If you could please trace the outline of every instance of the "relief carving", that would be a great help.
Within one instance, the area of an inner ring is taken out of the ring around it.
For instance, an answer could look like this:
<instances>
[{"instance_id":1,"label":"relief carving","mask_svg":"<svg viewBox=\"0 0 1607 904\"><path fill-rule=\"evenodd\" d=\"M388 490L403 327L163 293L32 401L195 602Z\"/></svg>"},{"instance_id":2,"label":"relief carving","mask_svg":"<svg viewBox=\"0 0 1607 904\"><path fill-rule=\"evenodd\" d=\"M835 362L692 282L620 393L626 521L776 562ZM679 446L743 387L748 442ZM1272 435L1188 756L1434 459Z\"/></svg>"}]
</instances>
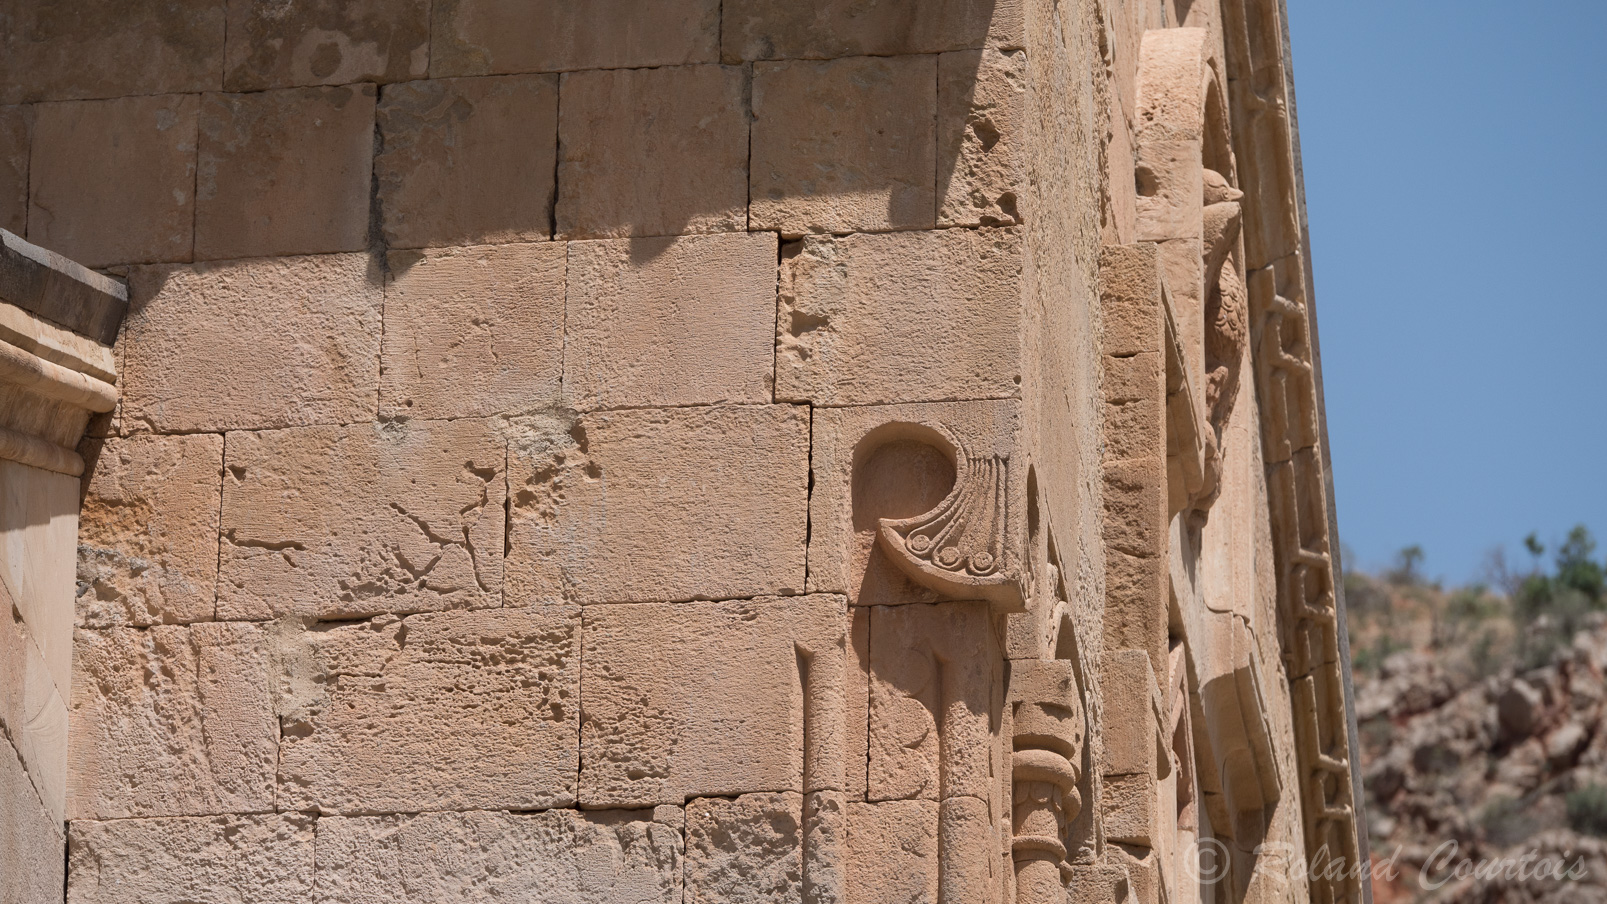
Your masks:
<instances>
[{"instance_id":1,"label":"relief carving","mask_svg":"<svg viewBox=\"0 0 1607 904\"><path fill-rule=\"evenodd\" d=\"M1072 661L1064 660L1014 662L1009 691L1013 726L1012 748L1012 857L1016 874L1017 904L1046 904L1065 900L1065 882L1069 875L1067 832L1084 805L1079 790L1087 725Z\"/></svg>"},{"instance_id":2,"label":"relief carving","mask_svg":"<svg viewBox=\"0 0 1607 904\"><path fill-rule=\"evenodd\" d=\"M1211 423L1219 435L1230 417L1248 342L1249 323L1245 283L1240 271L1242 256L1240 249L1243 192L1233 187L1224 176L1211 169L1205 169L1204 174L1203 244L1205 255L1205 400Z\"/></svg>"}]
</instances>

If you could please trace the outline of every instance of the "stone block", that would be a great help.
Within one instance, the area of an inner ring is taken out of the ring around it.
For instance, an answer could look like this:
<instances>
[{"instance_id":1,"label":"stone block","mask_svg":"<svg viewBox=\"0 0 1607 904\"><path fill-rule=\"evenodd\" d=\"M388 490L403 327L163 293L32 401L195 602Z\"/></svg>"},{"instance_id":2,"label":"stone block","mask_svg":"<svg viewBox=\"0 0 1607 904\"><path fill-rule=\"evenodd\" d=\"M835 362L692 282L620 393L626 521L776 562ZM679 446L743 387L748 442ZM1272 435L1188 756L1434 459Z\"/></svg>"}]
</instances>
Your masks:
<instances>
[{"instance_id":1,"label":"stone block","mask_svg":"<svg viewBox=\"0 0 1607 904\"><path fill-rule=\"evenodd\" d=\"M1166 396L1166 379L1164 353L1157 350L1136 353L1121 357L1106 354L1103 360L1104 376L1103 395L1106 403L1123 403L1137 401L1163 401ZM1151 445L1151 451L1162 447ZM1113 457L1139 457L1133 455Z\"/></svg>"},{"instance_id":2,"label":"stone block","mask_svg":"<svg viewBox=\"0 0 1607 904\"><path fill-rule=\"evenodd\" d=\"M578 763L579 609L565 606L540 606L509 610L439 613L401 619L385 616L365 623L284 633L277 640L280 658L288 662L289 699L279 765L279 808L351 814L450 809L539 809L573 804Z\"/></svg>"},{"instance_id":3,"label":"stone block","mask_svg":"<svg viewBox=\"0 0 1607 904\"><path fill-rule=\"evenodd\" d=\"M558 84L554 75L518 76L417 81L387 86L376 110L382 146L374 161L381 227L387 244L393 248L531 241L550 238L557 148Z\"/></svg>"},{"instance_id":4,"label":"stone block","mask_svg":"<svg viewBox=\"0 0 1607 904\"><path fill-rule=\"evenodd\" d=\"M12 598L0 581L0 735L9 741L33 789L34 797L58 824L65 818L68 732L68 714L65 701L52 678L43 658L23 622L12 617Z\"/></svg>"},{"instance_id":5,"label":"stone block","mask_svg":"<svg viewBox=\"0 0 1607 904\"><path fill-rule=\"evenodd\" d=\"M1106 441L1104 453L1108 461L1122 461L1154 456L1157 450L1164 449L1167 439L1166 409L1162 393L1153 398L1133 400L1119 403L1109 402L1102 407L1104 436ZM1118 359L1128 361L1135 359Z\"/></svg>"},{"instance_id":6,"label":"stone block","mask_svg":"<svg viewBox=\"0 0 1607 904\"><path fill-rule=\"evenodd\" d=\"M379 408L383 416L426 418L478 416L551 407L559 400L564 367L565 248L552 242L458 248L426 252L391 252L386 298Z\"/></svg>"},{"instance_id":7,"label":"stone block","mask_svg":"<svg viewBox=\"0 0 1607 904\"><path fill-rule=\"evenodd\" d=\"M1114 842L1152 847L1160 838L1159 793L1155 776L1150 774L1106 776L1103 784L1102 805L1106 839Z\"/></svg>"},{"instance_id":8,"label":"stone block","mask_svg":"<svg viewBox=\"0 0 1607 904\"><path fill-rule=\"evenodd\" d=\"M594 413L579 417L535 416L514 419L510 426L510 522L506 598L512 606L562 599L590 602L731 598L802 591L807 524L809 424L807 411L794 406L774 405L632 410Z\"/></svg>"},{"instance_id":9,"label":"stone block","mask_svg":"<svg viewBox=\"0 0 1607 904\"><path fill-rule=\"evenodd\" d=\"M1107 548L1142 558L1159 558L1166 548L1168 527L1166 485L1166 462L1160 458L1139 459L1107 462L1102 466L1104 493L1103 537Z\"/></svg>"},{"instance_id":10,"label":"stone block","mask_svg":"<svg viewBox=\"0 0 1607 904\"><path fill-rule=\"evenodd\" d=\"M570 243L564 383L570 405L580 409L770 402L773 370L777 241L772 233L738 233L725 235L578 242Z\"/></svg>"},{"instance_id":11,"label":"stone block","mask_svg":"<svg viewBox=\"0 0 1607 904\"><path fill-rule=\"evenodd\" d=\"M381 613L501 606L506 444L492 423L465 418L453 421L411 421L228 434L225 457L218 609L220 619L262 619L288 614L330 618L355 618Z\"/></svg>"},{"instance_id":12,"label":"stone block","mask_svg":"<svg viewBox=\"0 0 1607 904\"><path fill-rule=\"evenodd\" d=\"M79 617L82 625L94 628L210 620L215 611L219 518L224 439L220 435L196 434L173 436L143 436L87 442L89 475L82 499L78 548Z\"/></svg>"},{"instance_id":13,"label":"stone block","mask_svg":"<svg viewBox=\"0 0 1607 904\"><path fill-rule=\"evenodd\" d=\"M1107 357L1124 357L1147 353L1165 354L1165 312L1162 297L1159 247L1149 242L1130 245L1103 247L1100 252L1099 273L1102 319L1101 348Z\"/></svg>"},{"instance_id":14,"label":"stone block","mask_svg":"<svg viewBox=\"0 0 1607 904\"><path fill-rule=\"evenodd\" d=\"M1150 653L1153 667L1160 670L1166 647L1169 615L1168 606L1167 559L1158 557L1140 557L1107 548L1105 560L1106 593L1103 620L1104 646L1108 649L1140 649Z\"/></svg>"},{"instance_id":15,"label":"stone block","mask_svg":"<svg viewBox=\"0 0 1607 904\"><path fill-rule=\"evenodd\" d=\"M750 188L750 229L778 230L784 235L933 228L935 221L937 56L905 56L763 63L754 66Z\"/></svg>"},{"instance_id":16,"label":"stone block","mask_svg":"<svg viewBox=\"0 0 1607 904\"><path fill-rule=\"evenodd\" d=\"M869 746L869 798L874 801L913 800L944 801L963 796L989 802L998 772L990 725L1002 708L1002 674L987 602L949 602L940 604L877 607L872 611Z\"/></svg>"},{"instance_id":17,"label":"stone block","mask_svg":"<svg viewBox=\"0 0 1607 904\"><path fill-rule=\"evenodd\" d=\"M209 94L203 98L200 114L199 168L196 185L195 258L201 260L275 256L363 250L368 246L376 89L372 84L347 87L293 88L246 94Z\"/></svg>"},{"instance_id":18,"label":"stone block","mask_svg":"<svg viewBox=\"0 0 1607 904\"><path fill-rule=\"evenodd\" d=\"M1022 367L1021 335L1021 233L1015 229L954 230L809 238L784 250L777 327L777 398L829 406L1018 397Z\"/></svg>"},{"instance_id":19,"label":"stone block","mask_svg":"<svg viewBox=\"0 0 1607 904\"><path fill-rule=\"evenodd\" d=\"M0 458L0 578L7 586L12 604L44 660L51 679L65 698L71 687L73 655L73 626L74 564L78 519L79 479Z\"/></svg>"},{"instance_id":20,"label":"stone block","mask_svg":"<svg viewBox=\"0 0 1607 904\"><path fill-rule=\"evenodd\" d=\"M833 0L803 5L774 0L725 0L722 52L728 61L804 58L815 59L862 55L892 56L979 48L989 44L1014 48L1024 39L1021 0Z\"/></svg>"},{"instance_id":21,"label":"stone block","mask_svg":"<svg viewBox=\"0 0 1607 904\"><path fill-rule=\"evenodd\" d=\"M771 791L840 790L844 785L848 749L863 742L847 740L863 734L863 723L850 723L856 709L848 704L847 613L841 596L817 595L737 601L587 606L585 611L581 799L586 808L680 803L693 797Z\"/></svg>"},{"instance_id":22,"label":"stone block","mask_svg":"<svg viewBox=\"0 0 1607 904\"><path fill-rule=\"evenodd\" d=\"M692 800L686 806L686 874L685 901L689 904L765 904L803 901L804 860L802 819L803 795L795 792L745 794L731 799L712 798Z\"/></svg>"},{"instance_id":23,"label":"stone block","mask_svg":"<svg viewBox=\"0 0 1607 904\"><path fill-rule=\"evenodd\" d=\"M190 260L192 250L199 100L196 95L160 95L103 100L42 104L35 107L28 238L86 266Z\"/></svg>"},{"instance_id":24,"label":"stone block","mask_svg":"<svg viewBox=\"0 0 1607 904\"><path fill-rule=\"evenodd\" d=\"M652 820L652 812L552 810L538 813L466 812L368 818L322 817L317 824L318 901L343 904L386 904L403 900L425 904L443 904L472 898L514 901L560 901L569 904L681 904L682 842L680 831Z\"/></svg>"},{"instance_id":25,"label":"stone block","mask_svg":"<svg viewBox=\"0 0 1607 904\"><path fill-rule=\"evenodd\" d=\"M1025 138L1026 54L1023 50L1003 51L991 48L946 53L939 56L938 116L937 222L939 226L1008 226L1024 223L1026 160L1021 146Z\"/></svg>"},{"instance_id":26,"label":"stone block","mask_svg":"<svg viewBox=\"0 0 1607 904\"><path fill-rule=\"evenodd\" d=\"M429 0L315 0L285 5L260 3L255 0L227 0L227 44L225 56L224 90L242 92L284 87L402 81L426 76L430 38Z\"/></svg>"},{"instance_id":27,"label":"stone block","mask_svg":"<svg viewBox=\"0 0 1607 904\"><path fill-rule=\"evenodd\" d=\"M1144 649L1110 649L1104 654L1101 671L1101 688L1103 717L1104 773L1108 776L1135 774L1156 775L1160 767L1159 728L1156 723L1156 708L1159 697L1156 676L1149 658Z\"/></svg>"},{"instance_id":28,"label":"stone block","mask_svg":"<svg viewBox=\"0 0 1607 904\"><path fill-rule=\"evenodd\" d=\"M135 268L130 277L137 306L124 326L121 418L126 429L165 432L215 431L348 422L370 418L376 408L383 292L378 273L367 256L356 254L216 263L193 266Z\"/></svg>"},{"instance_id":29,"label":"stone block","mask_svg":"<svg viewBox=\"0 0 1607 904\"><path fill-rule=\"evenodd\" d=\"M0 736L0 878L0 899L9 904L53 904L62 900L65 841L60 817L49 813L39 799L25 767L5 738Z\"/></svg>"},{"instance_id":30,"label":"stone block","mask_svg":"<svg viewBox=\"0 0 1607 904\"><path fill-rule=\"evenodd\" d=\"M34 108L27 105L0 106L0 228L21 235L26 234L29 184L29 163L31 150Z\"/></svg>"},{"instance_id":31,"label":"stone block","mask_svg":"<svg viewBox=\"0 0 1607 904\"><path fill-rule=\"evenodd\" d=\"M566 0L440 0L433 5L433 33L430 68L432 77L584 69L615 69L669 66L717 61L720 26L720 0L594 0L582 4Z\"/></svg>"},{"instance_id":32,"label":"stone block","mask_svg":"<svg viewBox=\"0 0 1607 904\"><path fill-rule=\"evenodd\" d=\"M847 808L847 849L849 853L845 902L851 904L939 904L938 807L936 802L924 800L899 800L874 803L848 803Z\"/></svg>"},{"instance_id":33,"label":"stone block","mask_svg":"<svg viewBox=\"0 0 1607 904\"><path fill-rule=\"evenodd\" d=\"M7 26L0 34L0 103L215 91L221 88L225 35L224 0L85 0L68 4L47 0L18 0L7 6Z\"/></svg>"},{"instance_id":34,"label":"stone block","mask_svg":"<svg viewBox=\"0 0 1607 904\"><path fill-rule=\"evenodd\" d=\"M313 896L315 864L315 818L306 814L266 814L189 818L76 821L70 827L67 898L68 904L180 904L184 902L220 901L235 904L302 904Z\"/></svg>"},{"instance_id":35,"label":"stone block","mask_svg":"<svg viewBox=\"0 0 1607 904\"><path fill-rule=\"evenodd\" d=\"M257 626L234 623L202 623L187 627L158 625L147 629L82 630L77 633L74 689L71 706L68 814L73 820L271 811L280 727L274 712L267 634Z\"/></svg>"},{"instance_id":36,"label":"stone block","mask_svg":"<svg viewBox=\"0 0 1607 904\"><path fill-rule=\"evenodd\" d=\"M636 70L605 70L573 73L563 76L559 134L557 230L565 238L672 235L743 230L747 229L749 128L746 110L747 77L741 68L709 65Z\"/></svg>"}]
</instances>

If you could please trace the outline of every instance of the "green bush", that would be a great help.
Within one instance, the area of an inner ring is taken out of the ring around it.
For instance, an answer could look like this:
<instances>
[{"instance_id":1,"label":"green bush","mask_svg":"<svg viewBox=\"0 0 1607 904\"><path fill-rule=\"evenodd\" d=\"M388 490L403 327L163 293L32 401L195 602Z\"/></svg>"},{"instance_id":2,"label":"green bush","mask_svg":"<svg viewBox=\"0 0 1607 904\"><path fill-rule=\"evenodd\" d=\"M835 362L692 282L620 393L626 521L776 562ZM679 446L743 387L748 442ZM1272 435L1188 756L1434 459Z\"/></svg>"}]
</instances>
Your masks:
<instances>
[{"instance_id":1,"label":"green bush","mask_svg":"<svg viewBox=\"0 0 1607 904\"><path fill-rule=\"evenodd\" d=\"M1607 837L1607 788L1595 783L1590 783L1566 795L1566 807L1570 825L1575 831L1599 837Z\"/></svg>"}]
</instances>

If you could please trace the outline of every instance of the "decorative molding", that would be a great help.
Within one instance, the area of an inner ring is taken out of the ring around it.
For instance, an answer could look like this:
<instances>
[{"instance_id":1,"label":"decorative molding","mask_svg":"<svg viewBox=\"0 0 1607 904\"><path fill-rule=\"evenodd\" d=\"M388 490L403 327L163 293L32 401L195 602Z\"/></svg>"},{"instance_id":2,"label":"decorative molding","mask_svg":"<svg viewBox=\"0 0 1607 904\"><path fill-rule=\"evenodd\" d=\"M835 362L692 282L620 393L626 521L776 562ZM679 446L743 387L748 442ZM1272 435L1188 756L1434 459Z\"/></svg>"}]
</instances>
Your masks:
<instances>
[{"instance_id":1,"label":"decorative molding","mask_svg":"<svg viewBox=\"0 0 1607 904\"><path fill-rule=\"evenodd\" d=\"M1059 904L1066 900L1066 884L1073 872L1068 859L1067 830L1084 806L1079 789L1087 725L1073 661L1059 659L1044 661L1013 661L1009 689L1012 723L1012 829L1011 854L1016 873L1016 904Z\"/></svg>"}]
</instances>

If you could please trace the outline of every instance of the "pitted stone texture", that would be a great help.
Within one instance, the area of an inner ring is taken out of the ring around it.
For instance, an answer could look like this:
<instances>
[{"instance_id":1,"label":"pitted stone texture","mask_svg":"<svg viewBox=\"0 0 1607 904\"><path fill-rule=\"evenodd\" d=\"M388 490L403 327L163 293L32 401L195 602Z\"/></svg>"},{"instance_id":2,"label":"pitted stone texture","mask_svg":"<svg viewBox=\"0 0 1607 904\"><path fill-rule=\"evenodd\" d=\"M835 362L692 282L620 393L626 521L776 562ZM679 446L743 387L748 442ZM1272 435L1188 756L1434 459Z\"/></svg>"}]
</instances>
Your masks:
<instances>
[{"instance_id":1,"label":"pitted stone texture","mask_svg":"<svg viewBox=\"0 0 1607 904\"><path fill-rule=\"evenodd\" d=\"M770 405L636 410L593 413L578 418L553 416L516 417L510 425L509 484L512 502L506 592L508 605L527 605L561 599L602 602L729 598L801 591L804 577L809 432L807 411L795 406Z\"/></svg>"},{"instance_id":2,"label":"pitted stone texture","mask_svg":"<svg viewBox=\"0 0 1607 904\"><path fill-rule=\"evenodd\" d=\"M712 404L726 402L762 403L770 401L773 364L777 241L768 233L739 233L730 235L573 242L570 246L564 383L572 406L581 409Z\"/></svg>"},{"instance_id":3,"label":"pitted stone texture","mask_svg":"<svg viewBox=\"0 0 1607 904\"><path fill-rule=\"evenodd\" d=\"M944 53L939 58L937 222L939 226L1008 226L1024 222L1023 202L1026 183L1025 132L1026 52L991 49Z\"/></svg>"},{"instance_id":4,"label":"pitted stone texture","mask_svg":"<svg viewBox=\"0 0 1607 904\"><path fill-rule=\"evenodd\" d=\"M505 444L491 423L466 419L230 433L227 438L223 493L218 612L221 619L263 619L285 614L347 618L383 613L500 606L501 602Z\"/></svg>"},{"instance_id":5,"label":"pitted stone texture","mask_svg":"<svg viewBox=\"0 0 1607 904\"><path fill-rule=\"evenodd\" d=\"M802 812L804 795L796 792L745 794L732 799L699 799L688 802L686 810L687 832L686 904L765 904L802 901L804 880Z\"/></svg>"},{"instance_id":6,"label":"pitted stone texture","mask_svg":"<svg viewBox=\"0 0 1607 904\"><path fill-rule=\"evenodd\" d=\"M862 55L892 56L978 48L990 43L1016 48L1022 39L1021 0L831 0L803 5L782 0L725 0L722 51L727 61L802 58L815 59Z\"/></svg>"},{"instance_id":7,"label":"pitted stone texture","mask_svg":"<svg viewBox=\"0 0 1607 904\"><path fill-rule=\"evenodd\" d=\"M459 248L427 252L394 252L389 256L391 274L386 291L381 408L382 415L427 418L475 416L552 407L559 399L564 367L565 248L558 244L540 243Z\"/></svg>"},{"instance_id":8,"label":"pitted stone texture","mask_svg":"<svg viewBox=\"0 0 1607 904\"><path fill-rule=\"evenodd\" d=\"M852 709L845 706L847 658L845 601L839 596L814 596L740 601L587 606L585 610L581 800L586 807L637 806L681 802L691 797L782 790L800 791L842 788Z\"/></svg>"},{"instance_id":9,"label":"pitted stone texture","mask_svg":"<svg viewBox=\"0 0 1607 904\"><path fill-rule=\"evenodd\" d=\"M28 208L29 174L34 108L28 105L0 106L0 227L17 235L25 235Z\"/></svg>"},{"instance_id":10,"label":"pitted stone texture","mask_svg":"<svg viewBox=\"0 0 1607 904\"><path fill-rule=\"evenodd\" d=\"M173 436L141 436L88 443L89 476L81 507L78 552L78 615L81 625L94 628L208 620L213 617L216 589L220 493L223 459L223 436L207 434Z\"/></svg>"},{"instance_id":11,"label":"pitted stone texture","mask_svg":"<svg viewBox=\"0 0 1607 904\"><path fill-rule=\"evenodd\" d=\"M85 819L272 811L279 724L274 716L266 635L260 627L235 623L201 623L190 627L158 626L147 629L82 630L77 633L70 744L69 818Z\"/></svg>"},{"instance_id":12,"label":"pitted stone texture","mask_svg":"<svg viewBox=\"0 0 1607 904\"><path fill-rule=\"evenodd\" d=\"M228 12L224 88L229 91L251 91L283 87L399 81L426 76L429 47L429 0L316 0L281 5L249 0L227 0Z\"/></svg>"},{"instance_id":13,"label":"pitted stone texture","mask_svg":"<svg viewBox=\"0 0 1607 904\"><path fill-rule=\"evenodd\" d=\"M22 764L25 784L30 782L34 798L57 824L65 818L67 774L68 720L67 707L25 623L11 616L13 603L4 581L0 581L0 747L7 740ZM6 825L0 821L0 834Z\"/></svg>"},{"instance_id":14,"label":"pitted stone texture","mask_svg":"<svg viewBox=\"0 0 1607 904\"><path fill-rule=\"evenodd\" d=\"M557 145L558 79L552 75L426 80L387 86L377 110L382 149L373 162L384 238L391 248L531 241L550 238Z\"/></svg>"},{"instance_id":15,"label":"pitted stone texture","mask_svg":"<svg viewBox=\"0 0 1607 904\"><path fill-rule=\"evenodd\" d=\"M806 238L784 249L777 328L777 398L823 405L842 405L1017 397L1021 372L1021 235L1018 229L953 229L913 233Z\"/></svg>"},{"instance_id":16,"label":"pitted stone texture","mask_svg":"<svg viewBox=\"0 0 1607 904\"><path fill-rule=\"evenodd\" d=\"M608 70L574 73L563 76L559 134L558 195L555 220L559 234L567 238L673 235L746 230L747 226L749 132L745 107L746 77L741 68L708 65L638 70Z\"/></svg>"},{"instance_id":17,"label":"pitted stone texture","mask_svg":"<svg viewBox=\"0 0 1607 904\"><path fill-rule=\"evenodd\" d=\"M192 249L199 98L194 95L162 95L111 100L42 104L35 108L34 139L30 178L28 239L91 268L113 264L190 260Z\"/></svg>"},{"instance_id":18,"label":"pitted stone texture","mask_svg":"<svg viewBox=\"0 0 1607 904\"><path fill-rule=\"evenodd\" d=\"M126 429L162 432L184 432L270 428L371 419L376 406L383 294L379 274L366 255L354 254L227 262L179 267L142 267L131 272L133 308L123 328L122 421Z\"/></svg>"},{"instance_id":19,"label":"pitted stone texture","mask_svg":"<svg viewBox=\"0 0 1607 904\"><path fill-rule=\"evenodd\" d=\"M203 97L200 115L199 167L196 185L195 258L204 260L364 250L368 243L376 90L371 84L350 87L294 88L247 94L210 94Z\"/></svg>"},{"instance_id":20,"label":"pitted stone texture","mask_svg":"<svg viewBox=\"0 0 1607 904\"><path fill-rule=\"evenodd\" d=\"M62 898L65 841L59 817L52 816L40 802L28 773L5 737L0 737L0 900L7 904L54 904Z\"/></svg>"},{"instance_id":21,"label":"pitted stone texture","mask_svg":"<svg viewBox=\"0 0 1607 904\"><path fill-rule=\"evenodd\" d=\"M19 0L8 5L6 28L0 30L0 103L213 91L221 89L225 22L223 0L86 0L65 4L52 0Z\"/></svg>"},{"instance_id":22,"label":"pitted stone texture","mask_svg":"<svg viewBox=\"0 0 1607 904\"><path fill-rule=\"evenodd\" d=\"M937 65L936 56L860 57L823 62L797 61L758 64L754 66L750 228L780 231L784 236L896 229L931 229L934 225L935 137Z\"/></svg>"},{"instance_id":23,"label":"pitted stone texture","mask_svg":"<svg viewBox=\"0 0 1607 904\"><path fill-rule=\"evenodd\" d=\"M431 77L585 69L607 69L653 67L717 61L720 24L720 0L593 0L581 4L568 0L436 0L433 5L433 34L430 69Z\"/></svg>"},{"instance_id":24,"label":"pitted stone texture","mask_svg":"<svg viewBox=\"0 0 1607 904\"><path fill-rule=\"evenodd\" d=\"M543 606L509 610L439 613L400 619L388 616L353 625L282 632L276 639L288 693L282 707L285 726L279 764L279 808L350 814L446 809L537 809L574 803L578 752L579 610L573 607Z\"/></svg>"},{"instance_id":25,"label":"pitted stone texture","mask_svg":"<svg viewBox=\"0 0 1607 904\"><path fill-rule=\"evenodd\" d=\"M874 803L847 803L847 849L849 853L846 884L848 904L938 904L938 806L936 802L923 800L903 800Z\"/></svg>"},{"instance_id":26,"label":"pitted stone texture","mask_svg":"<svg viewBox=\"0 0 1607 904\"><path fill-rule=\"evenodd\" d=\"M438 904L468 900L547 901L582 904L681 904L682 840L678 830L652 820L652 812L555 810L537 813L463 812L369 818L323 817L318 824L318 901L330 904L390 904L397 901Z\"/></svg>"},{"instance_id":27,"label":"pitted stone texture","mask_svg":"<svg viewBox=\"0 0 1607 904\"><path fill-rule=\"evenodd\" d=\"M179 904L214 901L232 904L304 904L313 895L315 818L304 814L265 814L200 818L140 819L102 822L76 821L70 827L68 904Z\"/></svg>"}]
</instances>

